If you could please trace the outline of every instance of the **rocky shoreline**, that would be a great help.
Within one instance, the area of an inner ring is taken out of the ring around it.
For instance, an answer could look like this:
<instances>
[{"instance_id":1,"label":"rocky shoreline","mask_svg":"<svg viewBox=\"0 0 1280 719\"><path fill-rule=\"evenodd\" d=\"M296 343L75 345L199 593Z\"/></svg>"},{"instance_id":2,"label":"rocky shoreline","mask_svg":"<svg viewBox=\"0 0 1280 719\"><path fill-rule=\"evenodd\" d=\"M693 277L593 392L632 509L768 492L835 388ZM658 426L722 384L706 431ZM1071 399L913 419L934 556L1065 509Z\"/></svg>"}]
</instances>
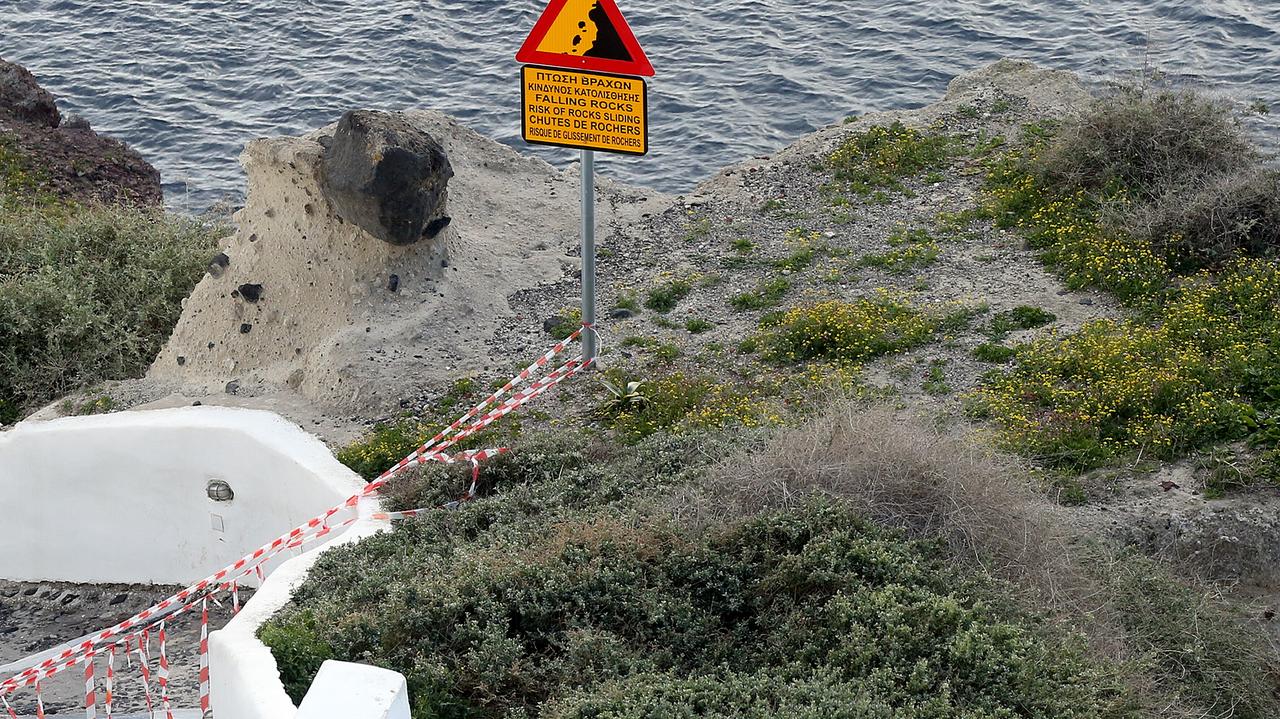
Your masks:
<instances>
[{"instance_id":1,"label":"rocky shoreline","mask_svg":"<svg viewBox=\"0 0 1280 719\"><path fill-rule=\"evenodd\" d=\"M64 118L50 95L24 67L0 59L0 159L23 166L31 181L39 186L40 191L64 200L111 204L133 204L159 208L163 203L159 172L136 152L120 141L97 133L83 117Z\"/></svg>"}]
</instances>

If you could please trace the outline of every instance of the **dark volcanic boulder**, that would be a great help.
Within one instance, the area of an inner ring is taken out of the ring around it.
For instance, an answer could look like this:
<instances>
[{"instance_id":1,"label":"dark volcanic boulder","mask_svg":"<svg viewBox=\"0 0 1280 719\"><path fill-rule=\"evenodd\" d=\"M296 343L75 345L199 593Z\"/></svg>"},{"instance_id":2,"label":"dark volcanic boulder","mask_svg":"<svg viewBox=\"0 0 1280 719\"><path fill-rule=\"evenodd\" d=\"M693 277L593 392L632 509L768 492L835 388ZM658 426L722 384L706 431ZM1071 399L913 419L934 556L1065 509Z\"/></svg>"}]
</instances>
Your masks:
<instances>
[{"instance_id":1,"label":"dark volcanic boulder","mask_svg":"<svg viewBox=\"0 0 1280 719\"><path fill-rule=\"evenodd\" d=\"M159 206L163 200L159 172L138 154L119 141L94 132L86 121L63 123L52 96L37 84L35 78L25 68L0 60L0 140L12 160L33 179L37 190L65 199L81 202Z\"/></svg>"},{"instance_id":2,"label":"dark volcanic boulder","mask_svg":"<svg viewBox=\"0 0 1280 719\"><path fill-rule=\"evenodd\" d=\"M323 186L339 215L382 240L395 245L410 245L424 238L430 239L448 224L444 216L448 181L454 173L441 143L396 114L373 111L351 111L340 120L333 140L327 145L323 162Z\"/></svg>"},{"instance_id":3,"label":"dark volcanic boulder","mask_svg":"<svg viewBox=\"0 0 1280 719\"><path fill-rule=\"evenodd\" d=\"M56 105L54 97L40 86L32 74L23 67L0 59L0 113L7 113L17 120L50 128L57 128L62 120Z\"/></svg>"}]
</instances>

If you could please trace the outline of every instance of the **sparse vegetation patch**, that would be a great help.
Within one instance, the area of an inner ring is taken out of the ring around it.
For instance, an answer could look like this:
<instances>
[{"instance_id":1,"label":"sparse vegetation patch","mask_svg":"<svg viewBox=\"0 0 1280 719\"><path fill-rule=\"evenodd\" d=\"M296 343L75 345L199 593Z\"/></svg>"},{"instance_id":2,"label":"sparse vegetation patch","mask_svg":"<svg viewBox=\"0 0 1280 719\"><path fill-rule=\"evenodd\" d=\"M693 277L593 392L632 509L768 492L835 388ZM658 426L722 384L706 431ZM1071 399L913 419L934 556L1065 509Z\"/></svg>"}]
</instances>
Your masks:
<instances>
[{"instance_id":1,"label":"sparse vegetation patch","mask_svg":"<svg viewBox=\"0 0 1280 719\"><path fill-rule=\"evenodd\" d=\"M937 135L929 135L896 121L889 126L877 126L856 134L828 157L837 182L846 184L853 193L865 196L887 189L895 191L903 191L902 180L930 170L942 169L949 163L955 152L953 138Z\"/></svg>"}]
</instances>

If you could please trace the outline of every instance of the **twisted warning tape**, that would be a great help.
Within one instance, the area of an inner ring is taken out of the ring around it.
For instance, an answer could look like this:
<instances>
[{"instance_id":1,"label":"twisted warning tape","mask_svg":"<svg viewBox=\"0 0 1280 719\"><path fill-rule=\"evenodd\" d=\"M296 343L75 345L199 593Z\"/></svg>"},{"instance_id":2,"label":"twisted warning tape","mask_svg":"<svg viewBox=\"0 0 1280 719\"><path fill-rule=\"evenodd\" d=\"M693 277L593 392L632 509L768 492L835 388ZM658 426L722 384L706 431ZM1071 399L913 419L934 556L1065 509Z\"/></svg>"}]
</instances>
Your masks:
<instances>
[{"instance_id":1,"label":"twisted warning tape","mask_svg":"<svg viewBox=\"0 0 1280 719\"><path fill-rule=\"evenodd\" d=\"M334 532L328 521L341 512L358 509L361 499L372 495L411 465L431 461L449 461L442 452L540 395L591 364L577 357L538 380L476 421L478 416L515 387L527 381L548 365L585 331L594 331L590 326L585 326L556 345L527 368L432 439L417 449L349 499L262 546L233 563L151 607L113 626L77 640L41 660L48 652L33 656L34 663L0 682L0 697L6 697L24 686L39 685L40 678L48 678L90 659L96 647L114 645L182 612L211 593L235 580L254 572L262 577L262 564L281 552ZM500 450L482 450L471 455L467 461L477 462ZM347 526L357 520L353 518L339 526ZM162 694L167 681L166 676L162 682Z\"/></svg>"}]
</instances>

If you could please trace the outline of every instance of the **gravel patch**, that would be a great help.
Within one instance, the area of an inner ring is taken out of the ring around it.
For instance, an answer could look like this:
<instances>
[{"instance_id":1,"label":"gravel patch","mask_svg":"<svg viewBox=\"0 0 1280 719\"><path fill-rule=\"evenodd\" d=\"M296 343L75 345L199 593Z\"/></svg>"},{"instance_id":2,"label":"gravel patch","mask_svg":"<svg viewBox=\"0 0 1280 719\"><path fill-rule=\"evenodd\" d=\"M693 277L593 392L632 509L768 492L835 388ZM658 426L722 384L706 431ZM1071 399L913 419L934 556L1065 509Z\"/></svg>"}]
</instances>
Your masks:
<instances>
[{"instance_id":1,"label":"gravel patch","mask_svg":"<svg viewBox=\"0 0 1280 719\"><path fill-rule=\"evenodd\" d=\"M12 662L112 625L127 618L182 589L182 587L123 585L83 585L51 582L24 583L0 581L0 665ZM170 697L173 707L189 708L199 706L198 680L200 617L196 611L173 619L166 627L168 655L171 667ZM82 669L71 669L41 684L46 713L83 714L84 679ZM114 709L121 713L144 712L147 705L135 654L130 661L117 653ZM35 715L35 693L25 688L9 700L18 714ZM222 608L210 603L210 632L219 629L232 618L229 601ZM153 700L159 701L158 686L154 685L158 668L158 643L152 631L151 663ZM98 684L98 699L101 703L106 659L98 658L95 674ZM241 589L241 602L248 600L252 590Z\"/></svg>"}]
</instances>

